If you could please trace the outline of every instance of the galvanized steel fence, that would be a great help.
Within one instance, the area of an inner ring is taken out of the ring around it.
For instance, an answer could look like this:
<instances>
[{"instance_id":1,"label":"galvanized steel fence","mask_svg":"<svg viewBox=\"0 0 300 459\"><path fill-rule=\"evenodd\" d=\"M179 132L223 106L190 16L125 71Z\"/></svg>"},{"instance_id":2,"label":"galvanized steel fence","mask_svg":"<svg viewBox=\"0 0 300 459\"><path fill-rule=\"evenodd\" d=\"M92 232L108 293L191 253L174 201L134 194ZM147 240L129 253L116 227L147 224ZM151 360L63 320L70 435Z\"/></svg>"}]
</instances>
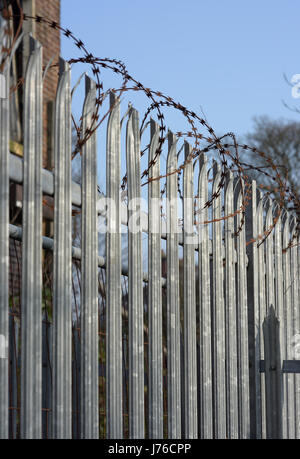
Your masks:
<instances>
[{"instance_id":1,"label":"galvanized steel fence","mask_svg":"<svg viewBox=\"0 0 300 459\"><path fill-rule=\"evenodd\" d=\"M106 197L116 204L107 221L106 257L99 256L98 215L102 215L97 188L97 140L95 132L83 146L81 186L71 180L71 95L69 66L61 59L55 110L54 147L54 172L42 169L42 47L32 39L24 89L24 142L23 159L9 153L9 60L4 70L6 93L0 100L0 360L0 438L123 438L264 438L272 436L300 438L300 375L275 368L281 381L279 393L270 378L264 355L269 327L264 335L263 324L272 307L279 322L277 346L280 351L279 361L296 361L299 356L299 245L286 250L296 222L288 212L277 224L264 244L245 244L272 225L276 203L264 197L252 181L251 201L246 210L246 220L237 238L234 234L241 221L241 214L221 220L242 205L242 188L232 173L228 171L225 191L213 203L211 216L215 223L203 224L210 217L208 208L204 208L194 226L195 209L202 209L209 192L208 161L205 155L200 156L198 178L191 160L184 169L183 186L183 207L178 199L177 148L175 135L169 132L166 187L168 203L166 218L161 218L160 181L154 180L148 183L148 213L144 213L136 202L141 196L139 113L134 108L130 108L126 131L127 207L121 200L121 138L120 105L112 93L106 140ZM9 181L23 184L22 226L11 225L9 218ZM42 195L54 197L54 239L42 235ZM95 83L86 76L86 95L83 110L84 130L90 125L96 96ZM141 222L136 232L128 228L128 266L122 262L121 225L129 226L132 217ZM80 208L81 246L72 245L72 210ZM158 126L151 120L149 162L153 159L158 145ZM21 287L15 292L12 258L20 260ZM148 273L143 273L142 252L146 249L141 239L144 233L148 234ZM53 275L48 286L43 269L46 253L50 256ZM212 192L219 186L221 170L218 164L214 162ZM161 166L158 159L149 170L149 179L159 176ZM270 396L274 391L279 400L275 414L270 413ZM185 158L189 158L191 146L185 142ZM198 185L197 199L193 198L195 180ZM162 240L166 240L166 255L162 254ZM178 221L183 214L183 228L179 228ZM179 255L179 247L183 247L183 260ZM281 424L272 430L279 418Z\"/></svg>"}]
</instances>

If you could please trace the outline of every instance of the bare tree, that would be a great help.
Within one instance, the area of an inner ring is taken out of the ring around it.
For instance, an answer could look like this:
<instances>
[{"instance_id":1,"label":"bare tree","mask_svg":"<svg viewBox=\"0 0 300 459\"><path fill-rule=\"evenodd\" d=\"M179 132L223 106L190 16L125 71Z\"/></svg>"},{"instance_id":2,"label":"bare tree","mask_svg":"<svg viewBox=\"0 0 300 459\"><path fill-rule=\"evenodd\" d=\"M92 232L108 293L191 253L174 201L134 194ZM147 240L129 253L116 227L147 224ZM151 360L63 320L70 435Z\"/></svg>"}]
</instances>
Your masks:
<instances>
[{"instance_id":1,"label":"bare tree","mask_svg":"<svg viewBox=\"0 0 300 459\"><path fill-rule=\"evenodd\" d=\"M271 119L267 116L254 117L254 130L246 135L246 139L248 144L255 147L259 150L264 152L267 157L271 158L275 165L279 167L279 171L285 177L287 173L287 178L286 185L293 191L295 195L299 196L300 188L300 169L299 165L300 159L300 122L282 119L275 120ZM274 187L274 181L267 175L256 173L257 180L264 185ZM255 156L246 159L251 161L254 166L266 167L262 160Z\"/></svg>"}]
</instances>

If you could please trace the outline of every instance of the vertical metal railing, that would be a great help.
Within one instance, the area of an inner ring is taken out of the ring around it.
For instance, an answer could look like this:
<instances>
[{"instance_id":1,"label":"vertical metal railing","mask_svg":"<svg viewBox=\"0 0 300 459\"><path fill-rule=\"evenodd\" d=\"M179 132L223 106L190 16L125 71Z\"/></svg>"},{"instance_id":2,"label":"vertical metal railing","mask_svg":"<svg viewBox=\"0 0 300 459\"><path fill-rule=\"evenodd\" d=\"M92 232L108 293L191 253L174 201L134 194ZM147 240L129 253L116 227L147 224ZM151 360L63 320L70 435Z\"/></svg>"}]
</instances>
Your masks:
<instances>
[{"instance_id":1,"label":"vertical metal railing","mask_svg":"<svg viewBox=\"0 0 300 459\"><path fill-rule=\"evenodd\" d=\"M178 233L178 210L177 187L178 174L177 173L177 137L169 131L168 135L167 180L167 280L167 338L168 360L167 366L168 370L168 437L174 439L181 438L181 380L180 357L180 308L179 285Z\"/></svg>"},{"instance_id":2,"label":"vertical metal railing","mask_svg":"<svg viewBox=\"0 0 300 459\"><path fill-rule=\"evenodd\" d=\"M281 215L279 216L274 232L274 253L275 275L275 305L280 326L279 328L281 360L287 360L287 354L285 338L285 327L283 326L285 317L283 290L284 287L283 282L283 244L282 221ZM282 397L282 434L283 438L287 438L288 429L287 428L287 401L284 395L285 391L285 383L286 383L284 375L282 377L282 388L283 392Z\"/></svg>"},{"instance_id":3,"label":"vertical metal railing","mask_svg":"<svg viewBox=\"0 0 300 459\"><path fill-rule=\"evenodd\" d=\"M71 208L71 107L70 74L69 65L60 59L60 79L57 91L55 111L54 146L54 186L55 190L54 201L54 233L53 270L53 372L52 417L53 427L52 434L54 438L68 439L72 437L72 313L71 292L72 270L72 258L71 249L72 245Z\"/></svg>"},{"instance_id":4,"label":"vertical metal railing","mask_svg":"<svg viewBox=\"0 0 300 459\"><path fill-rule=\"evenodd\" d=\"M161 226L160 193L160 180L155 180L149 182L148 195L148 200L149 204L148 209L148 274L149 278L148 285L148 304L149 326L149 438L163 438L163 371L162 348L163 344L162 339L162 303L161 266ZM149 152L149 165L154 159L159 143L159 126L151 119L151 140ZM149 179L159 177L160 173L160 163L159 156L149 170Z\"/></svg>"},{"instance_id":5,"label":"vertical metal railing","mask_svg":"<svg viewBox=\"0 0 300 459\"><path fill-rule=\"evenodd\" d=\"M24 153L23 202L22 267L21 332L21 438L41 438L42 383L42 196L41 179L42 157L42 48L39 43L30 38L31 53L25 77L24 100Z\"/></svg>"},{"instance_id":6,"label":"vertical metal railing","mask_svg":"<svg viewBox=\"0 0 300 459\"><path fill-rule=\"evenodd\" d=\"M221 209L222 205L221 200L221 193L213 201L212 217L214 221L212 229L212 265L213 270L212 275L212 298L213 338L212 342L213 348L213 373L214 395L214 432L215 438L226 438L226 395L225 352L225 313L224 302L223 279L223 264L222 241L222 232ZM213 193L217 193L221 178L221 167L216 163L214 163L214 170Z\"/></svg>"},{"instance_id":7,"label":"vertical metal railing","mask_svg":"<svg viewBox=\"0 0 300 459\"><path fill-rule=\"evenodd\" d=\"M255 243L257 244L258 278L258 283L257 287L259 304L259 325L257 331L261 337L256 341L256 345L260 347L260 359L264 360L264 347L263 345L264 341L262 325L264 319L267 313L266 304L266 282L265 275L266 277L265 254L265 248L264 244L260 244L260 238ZM261 405L260 414L259 411L255 414L261 421L261 432L257 429L257 438L266 438L266 413L265 406L266 408L265 395L265 378L263 374L261 374ZM261 191L258 194L258 199L256 215L257 233L257 237L262 238L264 233L263 218L263 201ZM256 372L260 371L257 368Z\"/></svg>"},{"instance_id":8,"label":"vertical metal railing","mask_svg":"<svg viewBox=\"0 0 300 459\"><path fill-rule=\"evenodd\" d=\"M298 304L299 305L295 304L296 314L296 332L295 336L298 338L297 345L298 343L297 351L299 352L294 352L294 358L300 358L299 346L300 336L300 312L299 308L300 296L300 251L299 249L300 245L300 237L298 233L298 237L295 238L295 243L296 249L294 249L295 252L294 257L295 261L295 265L297 265L296 271L296 275L298 280ZM299 373L296 377L296 386L298 389L296 395L297 417L298 422L297 429L297 439L300 439L300 389L299 391L300 385L300 377ZM294 343L295 346L295 340Z\"/></svg>"},{"instance_id":9,"label":"vertical metal railing","mask_svg":"<svg viewBox=\"0 0 300 459\"><path fill-rule=\"evenodd\" d=\"M109 382L106 386L107 433L108 438L122 438L123 434L122 399L122 313L121 290L121 232L120 209L120 172L121 168L120 113L120 102L116 97L114 93L110 93L110 100L111 112L107 128L106 173L106 194L109 201L109 215L107 221L106 248L106 257L107 261L106 280L107 309L106 316L107 325L106 346L107 352L106 373L106 377Z\"/></svg>"},{"instance_id":10,"label":"vertical metal railing","mask_svg":"<svg viewBox=\"0 0 300 459\"><path fill-rule=\"evenodd\" d=\"M212 343L211 298L210 261L210 249L209 226L206 222L208 221L208 206L204 207L208 201L207 157L202 153L199 164L200 166L198 187L199 201L198 209L200 214L195 216L199 223L199 257L198 261L199 267L199 313L200 353L199 357L200 377L199 383L200 399L200 410L199 414L200 432L200 437L208 439L213 438L213 412L212 385L213 381L212 374Z\"/></svg>"},{"instance_id":11,"label":"vertical metal railing","mask_svg":"<svg viewBox=\"0 0 300 459\"><path fill-rule=\"evenodd\" d=\"M292 326L291 330L292 338L288 344L293 350L292 359L299 359L299 350L297 353L298 348L296 343L299 345L300 322L299 299L299 272L298 257L299 247L297 244L297 238L295 237L297 229L297 221L294 215L291 222L291 242L292 242L290 258L291 262L291 292L292 314ZM300 374L293 374L294 382L294 391L293 395L295 411L294 421L295 420L295 438L300 439Z\"/></svg>"},{"instance_id":12,"label":"vertical metal railing","mask_svg":"<svg viewBox=\"0 0 300 459\"><path fill-rule=\"evenodd\" d=\"M94 132L83 146L82 157L82 217L81 240L82 248L81 279L81 332L80 336L81 340L81 437L86 439L99 438L99 416L98 373L99 369L98 352L98 239L97 216L97 155L96 136ZM86 129L90 129L96 108L96 84L86 75L86 96L83 111L83 133L86 133Z\"/></svg>"},{"instance_id":13,"label":"vertical metal railing","mask_svg":"<svg viewBox=\"0 0 300 459\"><path fill-rule=\"evenodd\" d=\"M274 232L272 231L266 239L265 243L266 259L266 303L267 311L271 306L276 307L275 302L274 279L274 239L273 241ZM265 204L266 209L265 230L266 232L270 228L273 223L273 202L269 197Z\"/></svg>"},{"instance_id":14,"label":"vertical metal railing","mask_svg":"<svg viewBox=\"0 0 300 459\"><path fill-rule=\"evenodd\" d=\"M225 340L226 362L226 385L227 407L226 411L227 417L227 438L238 438L238 368L237 364L238 360L237 337L237 322L235 264L234 229L234 218L226 218L224 223L225 237ZM233 215L234 211L234 192L233 188L234 180L232 171L228 171L226 178L225 201L225 216Z\"/></svg>"},{"instance_id":15,"label":"vertical metal railing","mask_svg":"<svg viewBox=\"0 0 300 459\"><path fill-rule=\"evenodd\" d=\"M257 240L258 233L258 194L256 181L252 180L248 186L247 193L249 200L245 210L245 224L246 252L248 260L248 264L246 284L247 292L248 332L248 358L254 363L249 370L249 388L250 432L249 434L251 438L261 438L262 432L262 417L261 383L260 364L262 342L261 344L260 323L261 323L259 301L259 272ZM240 222L240 218L236 219Z\"/></svg>"},{"instance_id":16,"label":"vertical metal railing","mask_svg":"<svg viewBox=\"0 0 300 459\"><path fill-rule=\"evenodd\" d=\"M293 319L292 310L291 267L291 250L285 250L283 254L283 274L284 294L286 330L286 335L285 344L287 352L287 359L293 359L291 343L293 336ZM285 374L284 378L286 385L286 391L285 395L287 403L287 438L295 438L295 421L294 423L295 415L294 397L295 387L295 379L293 374ZM284 219L283 234L283 248L287 249L290 239L290 217L287 212Z\"/></svg>"},{"instance_id":17,"label":"vertical metal railing","mask_svg":"<svg viewBox=\"0 0 300 459\"><path fill-rule=\"evenodd\" d=\"M196 313L195 290L195 245L194 222L194 192L193 188L194 178L192 151L191 146L185 142L185 157L186 165L184 169L183 184L183 227L184 249L184 343L185 387L184 385L185 397L185 438L197 438L198 434L197 421L197 360L196 337Z\"/></svg>"},{"instance_id":18,"label":"vertical metal railing","mask_svg":"<svg viewBox=\"0 0 300 459\"><path fill-rule=\"evenodd\" d=\"M236 263L236 296L237 318L237 355L238 377L238 434L239 438L245 439L250 438L250 395L249 372L249 365L250 361L249 356L249 315L247 287L247 271L246 248L246 230L245 225L241 226L243 215L243 193L246 190L241 189L240 184L236 181L236 188L234 194L234 208L241 211L236 216L236 222L235 230L240 232L236 240L236 254L237 258ZM253 364L257 371L259 371L259 365ZM248 269L250 269L250 261L248 258ZM257 296L257 291L250 294ZM254 320L257 321L257 317L253 316ZM255 361L255 354L252 359ZM258 311L254 311L256 316ZM256 191L255 186L253 191Z\"/></svg>"},{"instance_id":19,"label":"vertical metal railing","mask_svg":"<svg viewBox=\"0 0 300 459\"><path fill-rule=\"evenodd\" d=\"M4 439L8 438L8 425L9 415L8 411L9 395L9 378L8 374L9 368L8 352L9 330L9 318L8 314L9 310L9 132L10 128L9 123L10 116L9 112L10 70L10 62L8 58L4 65L1 76L0 118L0 194L1 198L0 203L0 414L0 439ZM4 48L7 44L7 37L5 33L6 22L1 19L0 36L0 46Z\"/></svg>"},{"instance_id":20,"label":"vertical metal railing","mask_svg":"<svg viewBox=\"0 0 300 459\"><path fill-rule=\"evenodd\" d=\"M282 388L281 385L282 380L281 376L281 361L280 350L279 327L280 325L275 313L275 309L272 304L268 309L268 313L263 322L264 343L265 355L265 364L266 394L266 434L268 439L278 439L282 438L281 393Z\"/></svg>"},{"instance_id":21,"label":"vertical metal railing","mask_svg":"<svg viewBox=\"0 0 300 459\"><path fill-rule=\"evenodd\" d=\"M140 199L141 195L140 176L140 140L139 119L138 112L132 108L127 125L126 140L126 157L128 181L128 223L129 227L128 236L128 263L129 271L128 275L129 327L129 432L130 438L144 438L145 433L144 418L144 342L143 319L143 291L142 270L141 221L141 217Z\"/></svg>"}]
</instances>

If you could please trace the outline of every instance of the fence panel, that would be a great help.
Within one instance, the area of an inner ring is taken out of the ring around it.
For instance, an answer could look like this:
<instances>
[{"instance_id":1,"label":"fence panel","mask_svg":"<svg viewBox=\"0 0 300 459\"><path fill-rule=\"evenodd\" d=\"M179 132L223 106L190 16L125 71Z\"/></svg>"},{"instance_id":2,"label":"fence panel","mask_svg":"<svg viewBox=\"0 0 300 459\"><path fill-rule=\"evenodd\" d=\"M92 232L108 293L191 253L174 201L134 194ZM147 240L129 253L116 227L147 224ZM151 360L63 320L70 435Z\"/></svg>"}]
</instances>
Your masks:
<instances>
[{"instance_id":1,"label":"fence panel","mask_svg":"<svg viewBox=\"0 0 300 459\"><path fill-rule=\"evenodd\" d=\"M42 334L42 439L48 439L53 438L52 409L53 405L52 400L52 360L53 362L52 355L53 355L52 350L53 337L52 334L52 324L49 320L49 317L46 308L43 313Z\"/></svg>"},{"instance_id":2,"label":"fence panel","mask_svg":"<svg viewBox=\"0 0 300 459\"><path fill-rule=\"evenodd\" d=\"M55 112L55 141L54 177L55 181L54 216L53 284L53 411L52 415L53 425L53 430L52 434L54 438L68 439L72 437L72 317L71 291L72 265L71 198L71 105L70 82L70 72L68 64L60 60L60 78L57 93Z\"/></svg>"},{"instance_id":3,"label":"fence panel","mask_svg":"<svg viewBox=\"0 0 300 459\"><path fill-rule=\"evenodd\" d=\"M265 243L266 259L266 303L267 311L271 306L276 307L275 302L274 279L274 231L272 231L266 239ZM268 231L273 223L273 201L268 198L265 204L266 210L265 231Z\"/></svg>"},{"instance_id":4,"label":"fence panel","mask_svg":"<svg viewBox=\"0 0 300 459\"><path fill-rule=\"evenodd\" d=\"M14 315L9 315L9 343L10 377L9 403L10 410L9 415L9 438L16 439L18 431L18 374L19 352L19 322ZM6 413L1 411L1 415ZM7 406L8 409L8 403Z\"/></svg>"},{"instance_id":5,"label":"fence panel","mask_svg":"<svg viewBox=\"0 0 300 459\"><path fill-rule=\"evenodd\" d=\"M294 349L294 356L296 359L300 359L300 351L299 347L300 341L300 313L299 309L300 297L300 252L299 248L300 246L300 235L295 239L296 248L298 249L294 251L298 253L294 255L297 266L297 270L296 274L298 281L298 304L299 305L295 304L295 309L297 309L296 320L296 331L294 343L295 348ZM297 405L297 416L298 421L297 432L297 438L300 439L300 420L299 422L300 416L300 376L298 375L296 376L297 388L297 397L296 401Z\"/></svg>"},{"instance_id":6,"label":"fence panel","mask_svg":"<svg viewBox=\"0 0 300 459\"><path fill-rule=\"evenodd\" d=\"M243 217L243 213L241 212L236 215L236 224L235 229L239 234L236 241L236 252L237 256L236 265L236 275L237 309L237 355L238 377L238 398L239 434L239 438L245 439L250 438L250 398L249 375L249 341L248 337L249 333L247 285L246 235L246 230L245 225L241 225ZM243 203L243 190L238 182L236 182L235 197L234 201L236 210L242 209ZM248 258L248 270L250 267L250 262Z\"/></svg>"},{"instance_id":7,"label":"fence panel","mask_svg":"<svg viewBox=\"0 0 300 459\"><path fill-rule=\"evenodd\" d=\"M72 371L72 439L80 439L81 435L81 406L80 402L81 386L80 357L81 353L80 338L79 334L80 324L77 320L73 323L73 348Z\"/></svg>"},{"instance_id":8,"label":"fence panel","mask_svg":"<svg viewBox=\"0 0 300 459\"><path fill-rule=\"evenodd\" d=\"M129 271L128 276L129 286L128 290L129 310L129 420L129 432L130 438L144 438L145 431L144 422L144 344L143 321L143 293L142 260L141 229L140 225L141 219L140 199L141 195L140 184L140 142L139 119L138 112L132 108L127 125L126 140L126 158L128 181L128 223L129 227L128 236L128 263Z\"/></svg>"},{"instance_id":9,"label":"fence panel","mask_svg":"<svg viewBox=\"0 0 300 459\"><path fill-rule=\"evenodd\" d=\"M212 286L213 290L212 301L213 325L213 337L214 393L214 432L215 438L226 439L226 395L225 350L225 314L223 284L223 264L222 241L222 221L220 221L222 213L221 210L222 205L221 200L221 193L213 200L213 212L212 216L214 221L212 231L212 245L213 261ZM214 170L213 192L217 194L221 178L220 166L214 162Z\"/></svg>"},{"instance_id":10,"label":"fence panel","mask_svg":"<svg viewBox=\"0 0 300 459\"><path fill-rule=\"evenodd\" d=\"M280 411L281 411L281 375L280 347L279 334L279 322L275 314L275 309L272 303L268 310L268 314L263 323L265 357L266 401L266 412L267 416L266 427L266 434L268 439L278 439L282 438L282 419Z\"/></svg>"},{"instance_id":11,"label":"fence panel","mask_svg":"<svg viewBox=\"0 0 300 459\"><path fill-rule=\"evenodd\" d=\"M82 155L82 238L82 274L81 297L81 419L81 437L87 439L98 438L99 434L98 369L99 364L98 359L98 239L97 216L97 159L96 134L94 133L84 145ZM83 110L83 132L90 128L95 109L96 91L95 83L86 75L86 97Z\"/></svg>"},{"instance_id":12,"label":"fence panel","mask_svg":"<svg viewBox=\"0 0 300 459\"><path fill-rule=\"evenodd\" d=\"M274 232L274 245L275 251L274 255L275 269L275 298L276 300L275 305L280 325L279 329L280 337L280 344L281 360L287 360L287 355L285 337L285 315L283 297L283 256L282 252L283 248L282 225L282 220L280 216L276 224ZM287 401L284 395L286 390L285 385L285 374L282 377L282 388L283 392L282 397L282 434L283 438L287 438Z\"/></svg>"},{"instance_id":13,"label":"fence panel","mask_svg":"<svg viewBox=\"0 0 300 459\"><path fill-rule=\"evenodd\" d=\"M261 416L262 410L261 387L260 361L261 357L261 323L259 299L259 280L258 269L259 271L257 242L258 230L258 205L259 193L257 189L256 181L252 180L249 184L249 189L244 191L248 193L248 204L245 211L246 250L248 259L247 280L248 329L249 351L249 361L253 361L253 366L249 368L250 394L249 392L250 400L249 406L250 412L250 438L261 438L262 432L262 420Z\"/></svg>"},{"instance_id":14,"label":"fence panel","mask_svg":"<svg viewBox=\"0 0 300 459\"><path fill-rule=\"evenodd\" d=\"M260 317L258 332L260 334L260 338L259 342L260 346L260 357L262 361L264 358L264 347L263 345L264 341L262 325L263 321L266 316L266 301L265 258L265 248L264 244L259 244L260 240L264 233L263 218L263 212L264 212L262 195L258 191L257 218L257 237L261 237L258 240L257 244L258 272L258 281L259 303L259 319ZM265 377L261 373L261 438L266 438L266 414L265 409L266 405L265 394Z\"/></svg>"},{"instance_id":15,"label":"fence panel","mask_svg":"<svg viewBox=\"0 0 300 459\"><path fill-rule=\"evenodd\" d=\"M200 347L199 361L200 373L199 387L200 395L200 410L199 414L200 432L200 437L208 439L213 438L213 421L212 378L212 346L211 342L212 336L211 306L210 299L211 298L210 283L209 225L204 223L208 218L208 209L205 205L208 199L207 158L203 153L200 157L200 166L198 187L199 201L198 209L200 214L197 216L199 223L199 258L198 262L199 266L199 293Z\"/></svg>"},{"instance_id":16,"label":"fence panel","mask_svg":"<svg viewBox=\"0 0 300 459\"><path fill-rule=\"evenodd\" d=\"M111 382L106 385L107 433L108 438L122 438L123 434L122 399L122 320L121 287L121 232L120 209L120 180L121 158L120 133L120 104L113 93L110 94L110 105L112 109L108 123L107 130L106 175L107 184L106 189L107 197L111 202L109 219L107 219L106 250L107 267L106 276L107 314L106 312L107 329L106 344L107 354L106 379Z\"/></svg>"},{"instance_id":17,"label":"fence panel","mask_svg":"<svg viewBox=\"0 0 300 459\"><path fill-rule=\"evenodd\" d=\"M177 169L177 140L175 135L170 132L168 134L168 146L169 150L167 160L167 265L167 321L168 325L167 336L168 360L167 366L168 368L168 437L174 439L181 438L181 375L180 364L181 360L180 353L180 308L179 285L178 233L178 215L177 182L178 178Z\"/></svg>"},{"instance_id":18,"label":"fence panel","mask_svg":"<svg viewBox=\"0 0 300 459\"><path fill-rule=\"evenodd\" d=\"M299 311L299 293L298 289L299 277L299 270L297 257L297 253L299 249L297 245L296 231L297 227L297 222L294 216L291 223L291 238L292 246L290 250L291 268L291 281L292 321L292 328L291 332L292 336L291 341L287 343L293 350L292 358L296 359L300 357L295 343L299 343L299 331L300 333L299 320L300 316ZM300 438L300 374L294 374L294 394L293 394L295 409L295 438Z\"/></svg>"},{"instance_id":19,"label":"fence panel","mask_svg":"<svg viewBox=\"0 0 300 459\"><path fill-rule=\"evenodd\" d=\"M9 415L8 411L9 399L9 365L8 356L9 324L8 309L9 303L9 123L10 115L9 111L10 107L8 94L10 90L10 67L9 62L6 62L1 77L1 83L3 83L3 93L0 98L0 194L1 198L0 205L0 410L1 414L0 427L0 439L8 439L9 430ZM5 28L6 24L1 18L0 29L0 46L4 48L8 45L8 39L5 35Z\"/></svg>"},{"instance_id":20,"label":"fence panel","mask_svg":"<svg viewBox=\"0 0 300 459\"><path fill-rule=\"evenodd\" d=\"M42 156L42 47L30 37L31 56L29 60L25 78L24 99L24 166L23 189L23 222L22 245L22 269L21 332L21 436L26 439L41 438L42 382L42 238L42 195L41 180Z\"/></svg>"},{"instance_id":21,"label":"fence panel","mask_svg":"<svg viewBox=\"0 0 300 459\"><path fill-rule=\"evenodd\" d=\"M227 438L238 438L238 381L237 350L237 324L236 301L235 257L234 236L234 220L232 217L225 220L224 224L225 228L225 320L226 359L226 384L227 406L226 415L227 413ZM233 215L234 209L233 173L229 170L226 178L225 201L225 215Z\"/></svg>"},{"instance_id":22,"label":"fence panel","mask_svg":"<svg viewBox=\"0 0 300 459\"><path fill-rule=\"evenodd\" d=\"M292 359L293 357L291 345L293 334L292 298L291 291L291 250L286 250L283 254L283 266L284 270L283 274L284 278L284 299L286 314L286 341L287 359ZM288 374L283 376L286 382L287 416L288 421L287 430L287 438L295 438L295 421L294 423L295 415L294 397L295 389L295 378L293 374ZM287 214L284 221L283 236L283 246L285 250L290 242L290 216Z\"/></svg>"},{"instance_id":23,"label":"fence panel","mask_svg":"<svg viewBox=\"0 0 300 459\"><path fill-rule=\"evenodd\" d=\"M187 143L185 143L185 157L186 165L184 169L183 184L183 214L184 236L184 354L185 376L185 384L184 388L185 394L185 438L197 438L198 434L197 419L197 359L196 336L196 313L195 290L195 245L194 222L194 194L193 187L194 177L192 153L192 147Z\"/></svg>"},{"instance_id":24,"label":"fence panel","mask_svg":"<svg viewBox=\"0 0 300 459\"><path fill-rule=\"evenodd\" d=\"M162 339L162 307L161 262L161 238L160 193L160 181L156 180L149 183L148 194L149 207L148 222L148 273L149 277L148 290L149 340L149 438L163 438L163 371L162 348L163 344ZM151 142L149 152L149 165L154 159L159 143L159 126L151 119ZM158 157L156 161L149 169L149 179L160 176L160 162Z\"/></svg>"}]
</instances>

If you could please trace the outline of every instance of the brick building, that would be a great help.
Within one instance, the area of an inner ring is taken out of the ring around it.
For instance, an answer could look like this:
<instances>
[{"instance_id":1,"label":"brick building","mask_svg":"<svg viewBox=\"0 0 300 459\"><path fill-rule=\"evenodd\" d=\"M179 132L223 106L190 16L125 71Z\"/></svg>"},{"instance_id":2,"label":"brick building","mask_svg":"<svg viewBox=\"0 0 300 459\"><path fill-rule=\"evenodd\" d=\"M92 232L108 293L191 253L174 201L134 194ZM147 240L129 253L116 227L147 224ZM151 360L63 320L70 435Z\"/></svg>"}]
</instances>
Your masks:
<instances>
[{"instance_id":1,"label":"brick building","mask_svg":"<svg viewBox=\"0 0 300 459\"><path fill-rule=\"evenodd\" d=\"M22 29L26 34L13 59L11 69L12 86L24 78L29 55L29 33L43 45L43 67L46 67L51 58L52 63L57 63L60 53L60 31L52 28L43 23L39 23L32 19L23 21ZM53 67L48 69L43 86L43 168L52 169L53 163L53 142L52 138L54 105L58 79L58 67ZM18 90L13 93L11 100L10 135L10 152L19 156L23 156L23 136L22 132L23 104L23 87L21 84ZM27 16L41 16L60 23L60 0L20 0L23 11ZM12 296L20 294L21 260L21 244L10 239L10 292ZM11 223L17 225L22 223L22 186L11 183L10 188L10 213ZM48 236L52 235L52 211L47 206L43 206L43 234ZM20 12L16 0L11 0L6 2L16 16ZM11 25L16 32L20 21L16 17ZM4 0L0 0L0 6L3 6Z\"/></svg>"},{"instance_id":2,"label":"brick building","mask_svg":"<svg viewBox=\"0 0 300 459\"><path fill-rule=\"evenodd\" d=\"M17 80L24 77L29 54L29 33L43 45L43 66L45 67L51 59L53 63L56 63L60 54L60 31L49 27L44 22L39 23L32 19L24 20L22 29L26 35L23 40L21 45L16 54L13 65L13 80ZM44 80L43 101L43 166L47 168L52 168L52 157L53 149L51 143L51 136L53 109L58 79L58 71L56 67L51 67L48 71ZM27 16L37 16L46 17L60 24L60 0L21 0L23 11ZM22 85L17 96L15 118L11 120L11 140L22 145ZM16 2L12 0L11 5L15 14L18 14L18 7ZM23 149L16 146L16 154L21 153ZM14 20L14 29L17 30L18 24L18 20Z\"/></svg>"}]
</instances>

